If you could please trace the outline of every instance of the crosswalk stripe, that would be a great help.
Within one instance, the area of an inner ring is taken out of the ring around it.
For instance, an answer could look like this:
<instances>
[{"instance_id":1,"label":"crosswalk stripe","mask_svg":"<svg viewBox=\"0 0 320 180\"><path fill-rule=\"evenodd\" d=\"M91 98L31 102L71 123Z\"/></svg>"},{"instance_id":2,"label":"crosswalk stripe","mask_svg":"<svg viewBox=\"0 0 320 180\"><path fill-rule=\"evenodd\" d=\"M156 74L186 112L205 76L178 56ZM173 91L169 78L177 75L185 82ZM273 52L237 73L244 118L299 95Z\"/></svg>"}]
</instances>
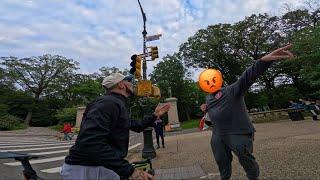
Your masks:
<instances>
[{"instance_id":1,"label":"crosswalk stripe","mask_svg":"<svg viewBox=\"0 0 320 180\"><path fill-rule=\"evenodd\" d=\"M9 151L13 152L26 151L33 151L40 150L55 149L69 147L73 146L71 145L67 145L63 146L58 146L50 147L36 148L22 149L7 150L0 150L0 152L4 152Z\"/></svg>"},{"instance_id":2,"label":"crosswalk stripe","mask_svg":"<svg viewBox=\"0 0 320 180\"><path fill-rule=\"evenodd\" d=\"M8 148L21 147L32 147L47 146L61 145L72 144L70 143L56 143L52 144L43 144L29 145L19 145L5 146L0 146L0 149Z\"/></svg>"},{"instance_id":3,"label":"crosswalk stripe","mask_svg":"<svg viewBox=\"0 0 320 180\"><path fill-rule=\"evenodd\" d=\"M16 139L18 140L0 140L1 143L19 143L19 142L23 143L36 142L36 143L39 142L58 142L60 141L48 140L37 140L39 141L24 139L26 140L20 139Z\"/></svg>"},{"instance_id":4,"label":"crosswalk stripe","mask_svg":"<svg viewBox=\"0 0 320 180\"><path fill-rule=\"evenodd\" d=\"M60 157L49 158L34 160L30 160L30 162L29 160L30 164L35 164L44 163L51 162L55 161L62 160L66 157L64 156L60 156ZM19 162L11 162L9 163L4 163L5 165L14 166L19 166L22 164Z\"/></svg>"},{"instance_id":5,"label":"crosswalk stripe","mask_svg":"<svg viewBox=\"0 0 320 180\"><path fill-rule=\"evenodd\" d=\"M130 150L141 145L141 143L138 143L134 145L129 147L128 150Z\"/></svg>"},{"instance_id":6,"label":"crosswalk stripe","mask_svg":"<svg viewBox=\"0 0 320 180\"><path fill-rule=\"evenodd\" d=\"M53 168L41 170L39 171L46 173L59 173L60 172L62 167L57 167Z\"/></svg>"},{"instance_id":7,"label":"crosswalk stripe","mask_svg":"<svg viewBox=\"0 0 320 180\"><path fill-rule=\"evenodd\" d=\"M40 143L51 143L60 142L58 141L0 141L0 144L25 144Z\"/></svg>"},{"instance_id":8,"label":"crosswalk stripe","mask_svg":"<svg viewBox=\"0 0 320 180\"><path fill-rule=\"evenodd\" d=\"M67 152L70 150L68 148L67 150L53 151L46 152L34 153L29 153L32 155L44 155L55 154Z\"/></svg>"},{"instance_id":9,"label":"crosswalk stripe","mask_svg":"<svg viewBox=\"0 0 320 180\"><path fill-rule=\"evenodd\" d=\"M59 173L61 171L61 167L57 167L53 168L40 170L41 172L48 173ZM141 145L143 143L138 143L134 145L129 147L128 150L134 149L135 148Z\"/></svg>"},{"instance_id":10,"label":"crosswalk stripe","mask_svg":"<svg viewBox=\"0 0 320 180\"><path fill-rule=\"evenodd\" d=\"M4 146L19 145L28 145L39 144L43 144L43 145L55 143L58 144L67 143L65 141L63 142L45 142L39 143L35 142L25 143L0 143L0 146Z\"/></svg>"}]
</instances>

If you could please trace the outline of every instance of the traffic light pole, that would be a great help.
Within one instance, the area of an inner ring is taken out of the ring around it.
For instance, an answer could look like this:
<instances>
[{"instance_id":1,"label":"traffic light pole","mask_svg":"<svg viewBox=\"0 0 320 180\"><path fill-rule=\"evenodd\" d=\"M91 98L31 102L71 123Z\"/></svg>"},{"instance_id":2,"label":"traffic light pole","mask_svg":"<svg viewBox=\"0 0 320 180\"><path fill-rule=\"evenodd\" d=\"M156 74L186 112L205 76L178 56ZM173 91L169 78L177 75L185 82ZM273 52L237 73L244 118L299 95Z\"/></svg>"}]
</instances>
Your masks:
<instances>
[{"instance_id":1,"label":"traffic light pole","mask_svg":"<svg viewBox=\"0 0 320 180\"><path fill-rule=\"evenodd\" d=\"M143 66L142 64L143 72L143 79L145 80L147 79L146 74L147 65L146 64L146 37L147 33L146 28L146 16L141 5L140 1L138 0L138 1L142 15L143 19L143 33L142 31L143 39Z\"/></svg>"},{"instance_id":2,"label":"traffic light pole","mask_svg":"<svg viewBox=\"0 0 320 180\"><path fill-rule=\"evenodd\" d=\"M156 157L156 153L154 148L153 145L153 138L152 134L153 128L151 127L147 127L143 132L144 142L144 146L142 152L142 158L148 159L146 158L148 158L152 159ZM142 31L143 39L143 62L142 66L143 72L143 80L147 80L146 69L147 69L146 58L147 49L146 48L146 37L147 33L146 28L146 16L142 8L140 1L138 0L143 19L143 33Z\"/></svg>"}]
</instances>

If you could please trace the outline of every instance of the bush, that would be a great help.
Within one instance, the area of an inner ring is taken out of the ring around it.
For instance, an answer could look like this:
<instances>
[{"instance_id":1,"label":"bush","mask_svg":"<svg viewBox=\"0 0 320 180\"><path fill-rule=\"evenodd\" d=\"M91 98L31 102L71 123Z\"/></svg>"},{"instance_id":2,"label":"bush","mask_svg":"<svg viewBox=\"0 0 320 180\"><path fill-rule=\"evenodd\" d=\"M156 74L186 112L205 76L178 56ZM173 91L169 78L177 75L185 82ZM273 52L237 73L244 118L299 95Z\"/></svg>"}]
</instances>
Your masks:
<instances>
[{"instance_id":1,"label":"bush","mask_svg":"<svg viewBox=\"0 0 320 180\"><path fill-rule=\"evenodd\" d=\"M8 109L9 109L8 105L4 104L0 104L0 116L2 116L8 114Z\"/></svg>"},{"instance_id":2,"label":"bush","mask_svg":"<svg viewBox=\"0 0 320 180\"><path fill-rule=\"evenodd\" d=\"M46 99L42 99L44 100L36 101L32 109L32 117L31 126L41 127L45 127L54 125L58 123L58 122L55 116L56 110L51 108L50 106L51 106L48 100Z\"/></svg>"},{"instance_id":3,"label":"bush","mask_svg":"<svg viewBox=\"0 0 320 180\"><path fill-rule=\"evenodd\" d=\"M57 114L55 116L59 121L60 124L63 124L67 122L75 124L76 120L77 109L74 107L70 108L64 108L60 110L58 110Z\"/></svg>"},{"instance_id":4,"label":"bush","mask_svg":"<svg viewBox=\"0 0 320 180\"><path fill-rule=\"evenodd\" d=\"M9 115L5 115L0 117L0 130L8 130L25 129L27 126L21 122L23 122L23 120L15 116Z\"/></svg>"}]
</instances>

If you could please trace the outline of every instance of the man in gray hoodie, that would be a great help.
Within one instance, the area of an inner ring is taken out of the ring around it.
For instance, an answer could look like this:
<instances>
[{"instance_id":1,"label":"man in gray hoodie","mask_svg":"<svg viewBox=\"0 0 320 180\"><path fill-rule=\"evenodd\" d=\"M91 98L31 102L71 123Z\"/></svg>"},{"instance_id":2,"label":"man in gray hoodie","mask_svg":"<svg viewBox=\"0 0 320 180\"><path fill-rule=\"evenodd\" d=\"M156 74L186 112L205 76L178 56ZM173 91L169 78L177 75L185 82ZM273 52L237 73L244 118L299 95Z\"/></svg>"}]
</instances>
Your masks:
<instances>
[{"instance_id":1,"label":"man in gray hoodie","mask_svg":"<svg viewBox=\"0 0 320 180\"><path fill-rule=\"evenodd\" d=\"M245 93L260 75L264 73L272 63L273 61L282 59L293 58L293 54L288 49L293 45L288 45L274 51L258 60L244 72L236 82L228 86L223 87L215 92L209 94L206 98L206 104L201 105L201 110L208 113L210 118L213 122L213 127L211 145L215 160L219 168L221 180L230 179L232 171L231 163L232 161L232 151L238 158L240 163L246 172L247 177L251 180L258 179L259 173L259 167L253 155L252 156L254 134L255 130L250 120L246 107L244 99Z\"/></svg>"}]
</instances>

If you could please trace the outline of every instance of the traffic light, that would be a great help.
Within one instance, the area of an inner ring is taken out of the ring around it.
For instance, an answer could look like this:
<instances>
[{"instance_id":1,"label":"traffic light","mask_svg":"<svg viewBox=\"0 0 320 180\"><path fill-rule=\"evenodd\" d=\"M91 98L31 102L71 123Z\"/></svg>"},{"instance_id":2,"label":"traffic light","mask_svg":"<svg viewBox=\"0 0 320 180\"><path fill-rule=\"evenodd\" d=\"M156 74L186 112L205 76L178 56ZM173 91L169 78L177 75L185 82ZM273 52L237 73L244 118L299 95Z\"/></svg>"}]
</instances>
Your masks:
<instances>
[{"instance_id":1,"label":"traffic light","mask_svg":"<svg viewBox=\"0 0 320 180\"><path fill-rule=\"evenodd\" d=\"M151 59L154 60L157 58L159 58L158 53L158 47L156 46L152 47L154 46L151 46Z\"/></svg>"},{"instance_id":2,"label":"traffic light","mask_svg":"<svg viewBox=\"0 0 320 180\"><path fill-rule=\"evenodd\" d=\"M136 79L140 79L142 75L141 74L142 59L141 56L136 56L135 70L135 74L134 74Z\"/></svg>"},{"instance_id":3,"label":"traffic light","mask_svg":"<svg viewBox=\"0 0 320 180\"><path fill-rule=\"evenodd\" d=\"M135 54L131 56L131 58L132 62L130 64L131 68L129 72L130 72L130 74L134 75L136 70L136 59L137 55Z\"/></svg>"},{"instance_id":4,"label":"traffic light","mask_svg":"<svg viewBox=\"0 0 320 180\"><path fill-rule=\"evenodd\" d=\"M130 66L131 66L130 73L130 74L135 75L136 80L137 79L140 79L141 77L141 66L142 60L141 56L135 54L131 56L132 63L131 61Z\"/></svg>"}]
</instances>

